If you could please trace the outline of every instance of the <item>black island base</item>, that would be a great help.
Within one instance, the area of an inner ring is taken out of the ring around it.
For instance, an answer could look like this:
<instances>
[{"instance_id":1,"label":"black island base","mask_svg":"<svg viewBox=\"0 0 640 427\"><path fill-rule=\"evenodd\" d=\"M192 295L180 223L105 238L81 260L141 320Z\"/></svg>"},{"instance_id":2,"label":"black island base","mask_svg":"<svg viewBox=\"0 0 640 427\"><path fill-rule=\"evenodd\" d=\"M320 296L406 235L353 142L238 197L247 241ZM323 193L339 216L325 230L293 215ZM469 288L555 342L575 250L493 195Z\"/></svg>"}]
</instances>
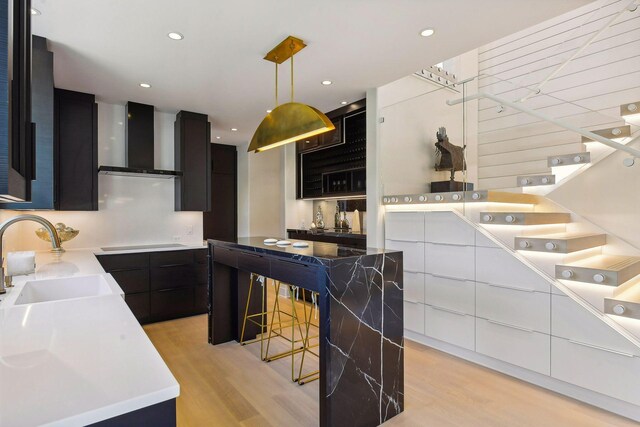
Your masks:
<instances>
[{"instance_id":1,"label":"black island base","mask_svg":"<svg viewBox=\"0 0 640 427\"><path fill-rule=\"evenodd\" d=\"M404 408L403 278L402 252L343 247L331 243L309 242L308 248L282 247L266 245L263 237L240 238L238 243L209 240L210 271L209 284L210 305L209 316L209 342L213 345L239 339L251 272L319 293L320 333L320 401L319 426L377 426L401 413ZM251 296L250 309L259 312L262 302L258 292ZM250 331L250 337L261 332L257 326Z\"/></svg>"}]
</instances>

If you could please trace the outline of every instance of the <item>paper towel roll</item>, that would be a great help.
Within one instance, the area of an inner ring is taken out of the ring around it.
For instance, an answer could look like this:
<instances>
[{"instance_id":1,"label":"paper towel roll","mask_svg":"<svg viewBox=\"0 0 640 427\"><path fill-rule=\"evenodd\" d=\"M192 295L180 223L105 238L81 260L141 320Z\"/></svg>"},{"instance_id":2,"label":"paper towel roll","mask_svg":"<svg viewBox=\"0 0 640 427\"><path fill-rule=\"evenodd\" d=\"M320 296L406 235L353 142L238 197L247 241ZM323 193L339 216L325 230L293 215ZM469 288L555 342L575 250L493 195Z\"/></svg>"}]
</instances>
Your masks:
<instances>
[{"instance_id":1,"label":"paper towel roll","mask_svg":"<svg viewBox=\"0 0 640 427\"><path fill-rule=\"evenodd\" d=\"M360 232L361 230L361 218L360 213L356 208L353 213L352 232Z\"/></svg>"},{"instance_id":2,"label":"paper towel roll","mask_svg":"<svg viewBox=\"0 0 640 427\"><path fill-rule=\"evenodd\" d=\"M9 276L26 275L35 272L35 251L22 251L20 252L11 252L7 254L7 266L5 275Z\"/></svg>"}]
</instances>

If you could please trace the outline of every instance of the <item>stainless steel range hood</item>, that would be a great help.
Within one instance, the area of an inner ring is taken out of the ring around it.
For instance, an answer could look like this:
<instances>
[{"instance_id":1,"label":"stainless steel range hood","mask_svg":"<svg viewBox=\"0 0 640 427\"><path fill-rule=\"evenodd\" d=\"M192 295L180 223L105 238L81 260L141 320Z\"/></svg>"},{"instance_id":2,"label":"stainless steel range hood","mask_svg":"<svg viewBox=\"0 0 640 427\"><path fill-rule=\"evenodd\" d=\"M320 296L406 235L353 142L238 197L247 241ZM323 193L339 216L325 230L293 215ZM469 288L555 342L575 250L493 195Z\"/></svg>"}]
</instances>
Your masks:
<instances>
[{"instance_id":1,"label":"stainless steel range hood","mask_svg":"<svg viewBox=\"0 0 640 427\"><path fill-rule=\"evenodd\" d=\"M126 112L127 122L125 130L125 160L126 166L99 166L99 174L110 175L172 179L183 175L181 171L154 169L154 107L150 105L128 102L126 106Z\"/></svg>"}]
</instances>

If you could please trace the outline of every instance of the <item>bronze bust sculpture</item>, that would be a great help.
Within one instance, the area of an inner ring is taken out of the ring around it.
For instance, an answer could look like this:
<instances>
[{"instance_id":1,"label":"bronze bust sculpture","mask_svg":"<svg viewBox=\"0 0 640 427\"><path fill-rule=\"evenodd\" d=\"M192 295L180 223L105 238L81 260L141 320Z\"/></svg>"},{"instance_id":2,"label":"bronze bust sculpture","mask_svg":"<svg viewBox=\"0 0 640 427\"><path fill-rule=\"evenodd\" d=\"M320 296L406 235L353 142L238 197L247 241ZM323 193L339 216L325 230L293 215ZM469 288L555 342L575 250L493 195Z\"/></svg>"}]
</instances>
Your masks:
<instances>
[{"instance_id":1,"label":"bronze bust sculpture","mask_svg":"<svg viewBox=\"0 0 640 427\"><path fill-rule=\"evenodd\" d=\"M466 170L466 165L464 155L464 151L465 147L456 146L449 142L445 127L440 127L436 133L437 141L435 144L436 148L436 158L435 171L450 171L450 181L431 182L431 192L458 191L464 189L471 190L474 185L467 183L455 182L455 172Z\"/></svg>"},{"instance_id":2,"label":"bronze bust sculpture","mask_svg":"<svg viewBox=\"0 0 640 427\"><path fill-rule=\"evenodd\" d=\"M440 127L436 134L437 138L437 142L435 144L437 153L436 154L436 159L435 171L451 171L451 180L454 180L455 171L463 171L465 167L464 154L464 147L457 146L450 143L446 131L446 127Z\"/></svg>"}]
</instances>

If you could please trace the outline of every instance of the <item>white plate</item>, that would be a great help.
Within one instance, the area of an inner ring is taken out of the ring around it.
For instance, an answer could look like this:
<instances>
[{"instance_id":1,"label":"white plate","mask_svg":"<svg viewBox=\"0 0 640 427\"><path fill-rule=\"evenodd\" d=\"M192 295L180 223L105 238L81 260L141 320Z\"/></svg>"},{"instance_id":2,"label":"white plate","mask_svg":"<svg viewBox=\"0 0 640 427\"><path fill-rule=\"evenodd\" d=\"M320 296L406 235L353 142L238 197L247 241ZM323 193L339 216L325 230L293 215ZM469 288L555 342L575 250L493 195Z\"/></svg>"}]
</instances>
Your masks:
<instances>
[{"instance_id":1,"label":"white plate","mask_svg":"<svg viewBox=\"0 0 640 427\"><path fill-rule=\"evenodd\" d=\"M280 240L279 242L278 240L276 244L279 246L287 246L291 244L291 242L286 240Z\"/></svg>"},{"instance_id":2,"label":"white plate","mask_svg":"<svg viewBox=\"0 0 640 427\"><path fill-rule=\"evenodd\" d=\"M309 246L309 244L305 242L295 242L294 244L293 242L293 247L300 248L305 248Z\"/></svg>"},{"instance_id":3,"label":"white plate","mask_svg":"<svg viewBox=\"0 0 640 427\"><path fill-rule=\"evenodd\" d=\"M272 238L267 238L266 240L265 238L263 242L266 244L274 244L278 242L278 239Z\"/></svg>"}]
</instances>

